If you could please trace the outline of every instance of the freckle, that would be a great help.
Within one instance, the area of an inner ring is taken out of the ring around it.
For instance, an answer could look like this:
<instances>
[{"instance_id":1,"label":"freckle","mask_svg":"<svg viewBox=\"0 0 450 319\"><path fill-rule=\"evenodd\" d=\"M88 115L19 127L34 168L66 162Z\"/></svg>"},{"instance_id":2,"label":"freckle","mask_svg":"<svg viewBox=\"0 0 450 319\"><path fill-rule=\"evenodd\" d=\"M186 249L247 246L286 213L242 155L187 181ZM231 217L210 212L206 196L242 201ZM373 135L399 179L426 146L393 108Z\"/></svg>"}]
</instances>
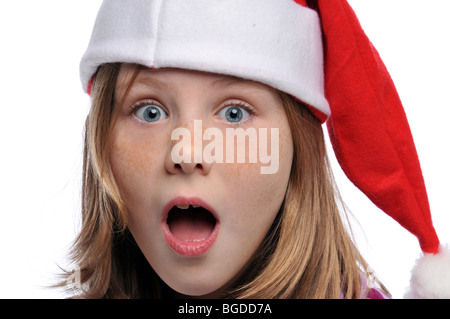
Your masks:
<instances>
[{"instance_id":1,"label":"freckle","mask_svg":"<svg viewBox=\"0 0 450 319\"><path fill-rule=\"evenodd\" d=\"M130 175L137 175L142 176L146 175L155 163L155 158L151 155L157 154L157 146L152 143L147 143L144 141L140 141L136 142L125 139L127 138L122 139L118 138L113 146L112 154L116 157L113 161L118 164L117 167L123 174Z\"/></svg>"}]
</instances>

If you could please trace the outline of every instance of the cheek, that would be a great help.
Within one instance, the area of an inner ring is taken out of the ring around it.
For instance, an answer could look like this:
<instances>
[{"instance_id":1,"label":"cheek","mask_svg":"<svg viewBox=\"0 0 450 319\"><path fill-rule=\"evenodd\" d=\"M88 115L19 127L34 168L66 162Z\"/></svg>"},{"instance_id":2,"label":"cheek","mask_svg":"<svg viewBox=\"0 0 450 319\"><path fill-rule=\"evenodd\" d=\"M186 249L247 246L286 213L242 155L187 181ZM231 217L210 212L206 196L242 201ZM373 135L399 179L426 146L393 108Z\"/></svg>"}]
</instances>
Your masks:
<instances>
[{"instance_id":1,"label":"cheek","mask_svg":"<svg viewBox=\"0 0 450 319\"><path fill-rule=\"evenodd\" d=\"M128 130L118 123L113 133L112 138L110 160L113 173L117 183L121 189L126 200L130 202L136 199L135 197L145 190L148 195L149 189L153 183L150 182L156 178L156 168L163 159L161 151L164 143L156 137L149 135L144 135Z\"/></svg>"},{"instance_id":2,"label":"cheek","mask_svg":"<svg viewBox=\"0 0 450 319\"><path fill-rule=\"evenodd\" d=\"M291 135L289 130L280 130L279 139L279 149L277 150L270 150L269 154L278 150L279 156L278 171L273 174L261 174L261 166L269 167L272 164L226 164L225 184L230 191L228 201L233 211L246 213L242 214L237 214L233 216L235 222L243 226L250 225L249 227L261 227L263 223L266 228L270 226L278 211L283 201L290 174L293 156L293 145Z\"/></svg>"}]
</instances>

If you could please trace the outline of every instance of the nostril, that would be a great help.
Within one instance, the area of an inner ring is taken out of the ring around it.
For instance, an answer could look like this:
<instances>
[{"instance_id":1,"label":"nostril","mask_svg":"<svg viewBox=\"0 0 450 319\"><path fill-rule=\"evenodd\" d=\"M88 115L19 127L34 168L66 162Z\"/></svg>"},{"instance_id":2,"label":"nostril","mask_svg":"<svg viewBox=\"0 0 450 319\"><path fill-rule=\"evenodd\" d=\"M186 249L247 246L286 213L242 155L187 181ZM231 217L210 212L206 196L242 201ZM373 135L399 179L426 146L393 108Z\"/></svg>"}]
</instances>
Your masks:
<instances>
[{"instance_id":1,"label":"nostril","mask_svg":"<svg viewBox=\"0 0 450 319\"><path fill-rule=\"evenodd\" d=\"M200 164L196 164L194 167L193 164L180 164L176 163L178 164L174 164L175 171L189 172L193 172L191 171L197 169L202 169L202 165Z\"/></svg>"},{"instance_id":2,"label":"nostril","mask_svg":"<svg viewBox=\"0 0 450 319\"><path fill-rule=\"evenodd\" d=\"M183 163L171 163L170 165L166 166L168 171L173 174L182 173L187 174L191 174L195 172L201 172L202 175L206 175L209 171L209 166L202 163L185 163L181 162Z\"/></svg>"}]
</instances>

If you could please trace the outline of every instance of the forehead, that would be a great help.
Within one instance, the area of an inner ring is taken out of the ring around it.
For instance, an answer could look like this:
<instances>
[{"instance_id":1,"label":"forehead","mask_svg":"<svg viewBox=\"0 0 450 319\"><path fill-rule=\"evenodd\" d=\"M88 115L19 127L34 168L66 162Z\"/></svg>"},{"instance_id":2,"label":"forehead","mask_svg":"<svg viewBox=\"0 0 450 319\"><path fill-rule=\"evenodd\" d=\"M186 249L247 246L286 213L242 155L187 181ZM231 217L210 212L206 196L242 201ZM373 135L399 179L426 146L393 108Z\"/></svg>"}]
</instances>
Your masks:
<instances>
[{"instance_id":1,"label":"forehead","mask_svg":"<svg viewBox=\"0 0 450 319\"><path fill-rule=\"evenodd\" d=\"M238 89L252 91L264 91L274 93L277 91L266 85L261 83L232 76L191 70L170 68L153 70L142 66L129 64L123 64L120 70L116 88L120 92L125 92L131 83L133 89L146 88L150 88L159 90L172 88L175 86L187 86L195 84L199 84L205 87L205 89L219 89L223 90L232 89Z\"/></svg>"}]
</instances>

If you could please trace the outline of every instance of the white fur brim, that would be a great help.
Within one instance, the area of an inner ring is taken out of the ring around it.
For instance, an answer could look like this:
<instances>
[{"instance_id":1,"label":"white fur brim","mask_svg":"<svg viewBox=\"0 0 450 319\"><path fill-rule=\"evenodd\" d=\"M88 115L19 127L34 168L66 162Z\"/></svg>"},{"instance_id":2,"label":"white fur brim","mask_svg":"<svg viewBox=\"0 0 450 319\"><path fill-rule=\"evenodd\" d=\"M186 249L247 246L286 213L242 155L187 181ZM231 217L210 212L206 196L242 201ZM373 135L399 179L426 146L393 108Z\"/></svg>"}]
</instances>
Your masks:
<instances>
[{"instance_id":1,"label":"white fur brim","mask_svg":"<svg viewBox=\"0 0 450 319\"><path fill-rule=\"evenodd\" d=\"M420 258L417 261L412 271L410 286L404 296L407 299L450 299L450 249L441 245L438 254L425 254Z\"/></svg>"}]
</instances>

